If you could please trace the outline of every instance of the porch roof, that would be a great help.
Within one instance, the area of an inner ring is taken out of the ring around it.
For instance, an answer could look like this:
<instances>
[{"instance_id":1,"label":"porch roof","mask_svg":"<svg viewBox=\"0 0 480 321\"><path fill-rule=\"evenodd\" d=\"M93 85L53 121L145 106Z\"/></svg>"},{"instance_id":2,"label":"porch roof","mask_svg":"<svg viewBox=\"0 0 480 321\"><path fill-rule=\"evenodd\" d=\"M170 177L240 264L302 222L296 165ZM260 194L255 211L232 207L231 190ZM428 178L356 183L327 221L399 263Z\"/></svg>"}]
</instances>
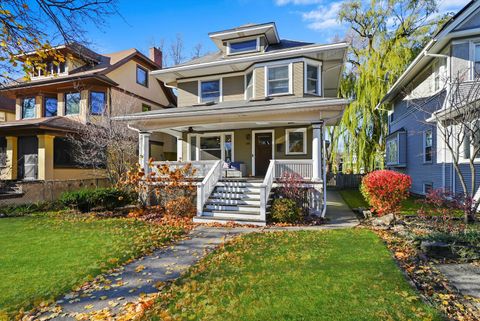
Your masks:
<instances>
[{"instance_id":1,"label":"porch roof","mask_svg":"<svg viewBox=\"0 0 480 321\"><path fill-rule=\"evenodd\" d=\"M47 117L27 119L17 120L8 122L0 123L0 134L15 136L20 134L25 134L25 132L42 130L45 131L61 133L74 132L79 128L80 124L79 122L60 116L56 116L54 117Z\"/></svg>"},{"instance_id":2,"label":"porch roof","mask_svg":"<svg viewBox=\"0 0 480 321\"><path fill-rule=\"evenodd\" d=\"M335 125L343 113L345 107L350 101L346 99L315 97L278 97L266 100L259 100L222 102L214 105L197 105L145 112L116 117L117 120L128 121L131 126L142 131L162 131L162 129L174 129L184 130L196 125L213 125L220 124L234 128L239 124L251 124L246 127L272 127L273 123L281 125L300 123L311 123L323 121L328 125Z\"/></svg>"}]
</instances>

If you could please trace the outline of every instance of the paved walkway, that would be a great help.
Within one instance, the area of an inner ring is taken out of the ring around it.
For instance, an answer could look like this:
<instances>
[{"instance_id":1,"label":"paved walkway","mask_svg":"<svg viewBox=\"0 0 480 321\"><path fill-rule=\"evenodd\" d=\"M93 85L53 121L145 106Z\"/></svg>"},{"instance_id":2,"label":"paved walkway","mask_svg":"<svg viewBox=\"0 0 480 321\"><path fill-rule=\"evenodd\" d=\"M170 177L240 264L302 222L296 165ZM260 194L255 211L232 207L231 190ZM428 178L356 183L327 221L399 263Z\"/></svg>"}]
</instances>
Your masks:
<instances>
[{"instance_id":1,"label":"paved walkway","mask_svg":"<svg viewBox=\"0 0 480 321\"><path fill-rule=\"evenodd\" d=\"M464 264L442 264L436 266L439 271L450 281L452 285L456 287L463 295L473 297L480 300L480 267L474 265L472 264L466 263ZM480 310L480 303L475 300L470 301Z\"/></svg>"},{"instance_id":2,"label":"paved walkway","mask_svg":"<svg viewBox=\"0 0 480 321\"><path fill-rule=\"evenodd\" d=\"M124 266L119 272L109 275L101 282L95 283L79 292L67 294L58 304L62 308L57 311L58 315L50 320L78 320L82 315L86 320L93 319L93 315L102 310L112 315L118 314L126 303L138 301L141 294L152 294L158 292L158 285L164 282L173 281L194 264L208 252L229 238L239 234L264 230L315 230L352 227L358 224L358 220L345 203L339 193L335 191L328 191L328 200L326 216L329 220L328 224L318 226L302 227L244 228L219 228L200 226L195 228L186 239L180 241L172 246L158 250L151 254ZM51 312L42 315L47 317Z\"/></svg>"}]
</instances>

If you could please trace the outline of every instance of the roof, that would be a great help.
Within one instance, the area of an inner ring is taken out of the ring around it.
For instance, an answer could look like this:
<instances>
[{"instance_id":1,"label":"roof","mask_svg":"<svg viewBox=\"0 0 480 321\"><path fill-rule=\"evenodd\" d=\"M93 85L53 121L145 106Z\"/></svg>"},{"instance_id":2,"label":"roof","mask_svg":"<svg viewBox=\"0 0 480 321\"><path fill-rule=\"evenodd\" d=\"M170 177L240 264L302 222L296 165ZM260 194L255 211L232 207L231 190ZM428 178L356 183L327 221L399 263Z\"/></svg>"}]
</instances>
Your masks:
<instances>
[{"instance_id":1,"label":"roof","mask_svg":"<svg viewBox=\"0 0 480 321\"><path fill-rule=\"evenodd\" d=\"M467 30L456 32L452 32L454 28L466 19L480 7L480 1L472 0L451 18L434 34L432 38L402 74L390 88L386 95L382 99L377 108L382 104L391 102L401 91L408 84L425 68L432 59L431 54L438 54L452 37L463 37L473 35L478 35L477 29L473 30Z\"/></svg>"},{"instance_id":2,"label":"roof","mask_svg":"<svg viewBox=\"0 0 480 321\"><path fill-rule=\"evenodd\" d=\"M0 110L3 111L11 112L15 113L15 100L0 95Z\"/></svg>"},{"instance_id":3,"label":"roof","mask_svg":"<svg viewBox=\"0 0 480 321\"><path fill-rule=\"evenodd\" d=\"M18 120L0 123L0 131L6 131L26 129L39 129L61 131L70 132L74 131L79 128L82 124L67 117L59 116L53 117L47 117L27 119Z\"/></svg>"},{"instance_id":4,"label":"roof","mask_svg":"<svg viewBox=\"0 0 480 321\"><path fill-rule=\"evenodd\" d=\"M280 40L276 26L274 22L267 22L269 23L251 24L247 24L233 28L214 32L210 32L208 35L218 48L222 50L223 46L223 42L233 39L237 39L243 37L251 37L255 36L264 35L267 39L269 44L277 44Z\"/></svg>"}]
</instances>

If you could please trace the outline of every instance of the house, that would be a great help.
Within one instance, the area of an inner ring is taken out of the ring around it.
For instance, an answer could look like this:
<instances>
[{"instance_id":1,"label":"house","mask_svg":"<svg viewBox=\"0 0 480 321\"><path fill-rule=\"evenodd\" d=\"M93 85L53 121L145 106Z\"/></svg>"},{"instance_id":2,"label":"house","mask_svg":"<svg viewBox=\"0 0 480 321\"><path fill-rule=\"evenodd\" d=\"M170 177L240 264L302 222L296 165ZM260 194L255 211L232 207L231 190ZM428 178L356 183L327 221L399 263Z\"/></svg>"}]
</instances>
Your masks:
<instances>
[{"instance_id":1,"label":"house","mask_svg":"<svg viewBox=\"0 0 480 321\"><path fill-rule=\"evenodd\" d=\"M119 118L140 131L140 163L147 169L148 149L144 147L153 133L167 133L177 138L177 157L179 163L191 162L197 169L201 180L197 192L197 216L194 221L211 222L233 221L260 225L265 224L271 190L286 171L300 174L306 185L312 189L311 211L321 216L325 214L325 188L324 127L337 124L349 101L337 98L340 78L348 47L348 43L318 44L281 39L276 26L272 23L250 24L208 34L219 51L172 67L154 71L150 74L169 87L176 88L178 95L178 108L136 113Z\"/></svg>"},{"instance_id":2,"label":"house","mask_svg":"<svg viewBox=\"0 0 480 321\"><path fill-rule=\"evenodd\" d=\"M464 192L459 175L453 164L458 163L459 170L467 183L468 194L479 196L480 172L480 156L475 157L472 153L478 146L478 140L472 139L478 136L480 113L467 122L468 132L461 127L461 119L466 120L466 108L470 108L479 97L462 102L458 98L464 98L476 88L479 79L477 71L480 55L480 1L471 1L440 29L389 90L381 104L391 107L388 114L389 135L386 140L386 167L411 175L413 183L410 192L425 195L430 189L444 189L455 193ZM470 155L476 178L476 182L472 180L472 171L470 165Z\"/></svg>"},{"instance_id":3,"label":"house","mask_svg":"<svg viewBox=\"0 0 480 321\"><path fill-rule=\"evenodd\" d=\"M14 118L0 123L0 144L4 152L1 175L2 180L13 181L22 188L24 197L15 202L32 202L55 198L63 190L91 184L97 185L104 177L104 171L84 166L76 161L71 140L67 138L79 131L82 124L95 123L99 118L175 107L176 99L172 91L152 76L150 72L161 68L162 54L158 48L150 48L150 57L147 57L134 48L109 54L99 54L79 44L69 44L54 48L56 55L48 55L40 60L35 52L20 56L24 61L34 65L33 71L28 80L24 78L0 88L0 94L14 101ZM158 160L176 159L175 139L166 134L158 133L153 136L150 144L151 156Z\"/></svg>"}]
</instances>

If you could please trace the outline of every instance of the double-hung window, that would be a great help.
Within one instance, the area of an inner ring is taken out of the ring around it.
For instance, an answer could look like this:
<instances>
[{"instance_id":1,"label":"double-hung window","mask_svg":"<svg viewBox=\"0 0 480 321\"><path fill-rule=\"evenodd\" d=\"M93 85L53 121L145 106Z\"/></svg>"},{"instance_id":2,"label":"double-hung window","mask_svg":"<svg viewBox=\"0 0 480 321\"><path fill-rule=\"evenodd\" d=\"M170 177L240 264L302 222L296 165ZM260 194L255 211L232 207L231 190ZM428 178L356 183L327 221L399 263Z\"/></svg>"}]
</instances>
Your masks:
<instances>
[{"instance_id":1,"label":"double-hung window","mask_svg":"<svg viewBox=\"0 0 480 321\"><path fill-rule=\"evenodd\" d=\"M45 97L44 104L44 116L46 117L50 117L57 116L57 98L55 97Z\"/></svg>"},{"instance_id":2,"label":"double-hung window","mask_svg":"<svg viewBox=\"0 0 480 321\"><path fill-rule=\"evenodd\" d=\"M473 68L473 78L476 79L480 78L480 43L476 43L474 46Z\"/></svg>"},{"instance_id":3,"label":"double-hung window","mask_svg":"<svg viewBox=\"0 0 480 321\"><path fill-rule=\"evenodd\" d=\"M268 95L288 94L291 92L290 87L290 65L283 65L279 66L267 66L267 79Z\"/></svg>"},{"instance_id":4,"label":"double-hung window","mask_svg":"<svg viewBox=\"0 0 480 321\"><path fill-rule=\"evenodd\" d=\"M72 115L79 114L81 96L79 92L75 92L73 93L69 93L65 94L65 115Z\"/></svg>"},{"instance_id":5,"label":"double-hung window","mask_svg":"<svg viewBox=\"0 0 480 321\"><path fill-rule=\"evenodd\" d=\"M148 71L144 68L140 66L137 66L136 71L136 80L137 84L139 84L143 86L148 87Z\"/></svg>"},{"instance_id":6,"label":"double-hung window","mask_svg":"<svg viewBox=\"0 0 480 321\"><path fill-rule=\"evenodd\" d=\"M254 88L253 81L253 71L248 73L247 73L245 77L245 96L246 100L249 100L253 98L253 86Z\"/></svg>"},{"instance_id":7,"label":"double-hung window","mask_svg":"<svg viewBox=\"0 0 480 321\"><path fill-rule=\"evenodd\" d=\"M36 109L35 103L35 99L34 97L30 97L28 98L24 98L22 104L22 119L29 118L35 118L36 116L35 108Z\"/></svg>"},{"instance_id":8,"label":"double-hung window","mask_svg":"<svg viewBox=\"0 0 480 321\"><path fill-rule=\"evenodd\" d=\"M90 92L90 113L93 115L101 115L104 113L106 104L106 96L104 92L97 92L94 91Z\"/></svg>"},{"instance_id":9,"label":"double-hung window","mask_svg":"<svg viewBox=\"0 0 480 321\"><path fill-rule=\"evenodd\" d=\"M200 102L203 103L214 102L218 102L220 101L221 93L221 89L220 80L212 80L210 81L201 81L200 84Z\"/></svg>"},{"instance_id":10,"label":"double-hung window","mask_svg":"<svg viewBox=\"0 0 480 321\"><path fill-rule=\"evenodd\" d=\"M473 156L478 159L480 156L480 120L476 120L471 123L470 128L465 128L463 143L463 158L468 160ZM473 153L477 153L474 156Z\"/></svg>"},{"instance_id":11,"label":"double-hung window","mask_svg":"<svg viewBox=\"0 0 480 321\"><path fill-rule=\"evenodd\" d=\"M320 69L318 65L315 65L307 64L306 67L305 83L306 93L316 95L320 95Z\"/></svg>"},{"instance_id":12,"label":"double-hung window","mask_svg":"<svg viewBox=\"0 0 480 321\"><path fill-rule=\"evenodd\" d=\"M388 139L386 145L386 161L387 165L397 165L399 162L399 151L398 140L397 136L395 136Z\"/></svg>"},{"instance_id":13,"label":"double-hung window","mask_svg":"<svg viewBox=\"0 0 480 321\"><path fill-rule=\"evenodd\" d=\"M424 163L428 163L432 162L433 158L433 136L432 131L431 129L424 131L424 145L423 143L424 149Z\"/></svg>"}]
</instances>

